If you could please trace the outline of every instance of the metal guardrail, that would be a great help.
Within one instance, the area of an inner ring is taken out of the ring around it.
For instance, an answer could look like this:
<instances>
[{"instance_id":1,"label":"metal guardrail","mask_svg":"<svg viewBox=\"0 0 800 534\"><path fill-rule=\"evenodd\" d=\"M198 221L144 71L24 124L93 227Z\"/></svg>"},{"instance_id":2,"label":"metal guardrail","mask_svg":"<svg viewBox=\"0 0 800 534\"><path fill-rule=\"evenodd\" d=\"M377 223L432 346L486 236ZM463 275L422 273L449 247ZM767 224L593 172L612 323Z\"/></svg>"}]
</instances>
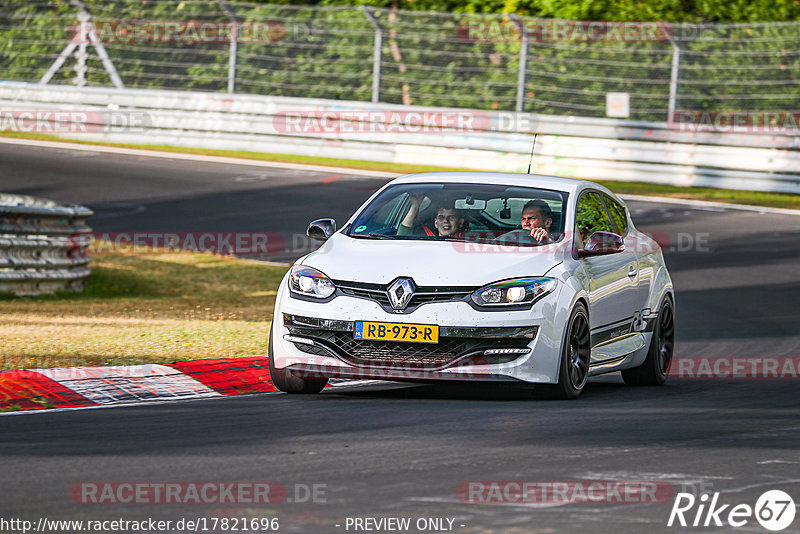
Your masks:
<instances>
[{"instance_id":1,"label":"metal guardrail","mask_svg":"<svg viewBox=\"0 0 800 534\"><path fill-rule=\"evenodd\" d=\"M539 173L593 179L640 181L685 186L697 186L793 193L800 193L800 141L797 136L774 134L699 132L675 127L666 123L447 108L432 108L347 101L172 91L132 90L10 84L0 84L0 112L13 114L26 110L82 110L92 125L83 133L64 133L64 137L114 142L253 151L368 160L399 163L524 172L527 167L533 131L539 132L532 171ZM409 128L392 128L380 121L391 121L392 114L427 113L467 114L473 124L468 129L448 127L422 132ZM285 116L295 113L305 117L334 116L333 128L314 131L295 131L285 125ZM335 122L354 112L366 112L365 128L337 128Z\"/></svg>"},{"instance_id":2,"label":"metal guardrail","mask_svg":"<svg viewBox=\"0 0 800 534\"><path fill-rule=\"evenodd\" d=\"M75 205L64 205L48 200L25 196L0 193L0 291L20 295L33 295L50 294L60 290L81 291L84 287L86 278L90 273L89 263L90 259L86 252L91 239L90 229L85 222L94 213L86 207Z\"/></svg>"}]
</instances>

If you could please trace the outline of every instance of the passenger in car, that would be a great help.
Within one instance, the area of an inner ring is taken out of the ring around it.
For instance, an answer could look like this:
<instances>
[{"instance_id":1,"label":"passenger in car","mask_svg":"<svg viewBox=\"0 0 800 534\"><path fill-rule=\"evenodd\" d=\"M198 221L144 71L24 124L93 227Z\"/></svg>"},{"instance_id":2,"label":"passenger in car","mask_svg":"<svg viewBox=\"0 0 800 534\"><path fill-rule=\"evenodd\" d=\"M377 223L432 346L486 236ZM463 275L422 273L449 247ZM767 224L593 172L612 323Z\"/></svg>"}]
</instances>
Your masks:
<instances>
[{"instance_id":1,"label":"passenger in car","mask_svg":"<svg viewBox=\"0 0 800 534\"><path fill-rule=\"evenodd\" d=\"M438 206L435 211L434 225L436 233L425 225L418 216L420 204L422 199L417 196L410 196L411 205L400 225L397 232L397 236L405 236L414 235L414 225L416 220L419 221L423 230L427 236L452 237L460 234L463 230L464 220L457 210L444 206Z\"/></svg>"},{"instance_id":2,"label":"passenger in car","mask_svg":"<svg viewBox=\"0 0 800 534\"><path fill-rule=\"evenodd\" d=\"M443 207L439 207L436 211L436 216L434 220L434 225L438 231L439 237L450 237L455 236L463 231L464 221L463 217L459 214L457 210Z\"/></svg>"},{"instance_id":3,"label":"passenger in car","mask_svg":"<svg viewBox=\"0 0 800 534\"><path fill-rule=\"evenodd\" d=\"M553 236L551 235L550 228L553 222L553 216L552 211L547 202L539 199L535 199L525 204L522 211L521 220L522 229L530 232L530 236L541 244L548 244L553 242Z\"/></svg>"}]
</instances>

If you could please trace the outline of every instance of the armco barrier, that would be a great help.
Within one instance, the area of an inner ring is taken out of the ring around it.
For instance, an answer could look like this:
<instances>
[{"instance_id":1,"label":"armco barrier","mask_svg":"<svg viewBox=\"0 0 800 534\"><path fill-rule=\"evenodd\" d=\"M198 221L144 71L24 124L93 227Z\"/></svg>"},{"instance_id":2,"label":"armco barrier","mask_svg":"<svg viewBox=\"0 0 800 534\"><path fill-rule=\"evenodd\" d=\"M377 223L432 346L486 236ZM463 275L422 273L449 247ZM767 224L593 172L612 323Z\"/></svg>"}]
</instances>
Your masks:
<instances>
[{"instance_id":1,"label":"armco barrier","mask_svg":"<svg viewBox=\"0 0 800 534\"><path fill-rule=\"evenodd\" d=\"M59 133L62 137L139 144L152 144L359 159L387 162L523 172L527 169L533 131L539 132L532 172L595 179L638 181L668 184L794 193L800 193L800 136L774 134L699 132L671 127L666 123L492 112L452 108L431 108L344 101L211 93L29 85L14 83L0 83L0 112L8 116L25 111L79 110L87 114L87 132ZM445 127L435 133L393 128L381 121L393 114L448 112L454 114L469 114L473 121L468 129ZM365 127L352 132L333 129L295 131L285 127L285 114L343 114L366 111ZM14 127L13 121L0 121L0 128Z\"/></svg>"},{"instance_id":2,"label":"armco barrier","mask_svg":"<svg viewBox=\"0 0 800 534\"><path fill-rule=\"evenodd\" d=\"M85 221L94 213L86 207L75 205L64 205L51 201L32 197L0 193L0 291L23 295L35 295L52 293L58 290L83 290L86 277L90 274L89 257L85 252L91 238L90 230Z\"/></svg>"}]
</instances>

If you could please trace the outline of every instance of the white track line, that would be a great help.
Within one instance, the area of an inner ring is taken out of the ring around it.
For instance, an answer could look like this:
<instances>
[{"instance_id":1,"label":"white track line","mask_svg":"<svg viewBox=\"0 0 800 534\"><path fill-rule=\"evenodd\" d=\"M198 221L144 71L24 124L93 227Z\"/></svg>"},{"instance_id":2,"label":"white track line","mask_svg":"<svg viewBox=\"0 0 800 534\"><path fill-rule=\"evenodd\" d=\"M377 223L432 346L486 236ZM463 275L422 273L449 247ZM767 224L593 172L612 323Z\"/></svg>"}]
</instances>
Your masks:
<instances>
[{"instance_id":1,"label":"white track line","mask_svg":"<svg viewBox=\"0 0 800 534\"><path fill-rule=\"evenodd\" d=\"M0 137L0 143L48 148L84 151L102 153L194 161L235 165L286 169L371 177L376 178L395 178L403 174L339 167L276 162L260 160L230 157L166 152L155 150L134 149L97 145L87 145L75 143L8 138Z\"/></svg>"}]
</instances>

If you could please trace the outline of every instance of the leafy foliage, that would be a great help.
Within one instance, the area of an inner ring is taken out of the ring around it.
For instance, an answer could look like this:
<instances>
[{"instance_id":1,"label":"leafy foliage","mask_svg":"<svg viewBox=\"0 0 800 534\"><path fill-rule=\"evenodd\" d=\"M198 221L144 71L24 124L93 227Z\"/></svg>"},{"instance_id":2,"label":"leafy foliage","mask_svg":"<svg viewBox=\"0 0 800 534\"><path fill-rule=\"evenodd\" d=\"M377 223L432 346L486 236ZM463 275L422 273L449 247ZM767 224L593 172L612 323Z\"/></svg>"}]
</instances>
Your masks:
<instances>
[{"instance_id":1,"label":"leafy foliage","mask_svg":"<svg viewBox=\"0 0 800 534\"><path fill-rule=\"evenodd\" d=\"M168 40L138 37L132 20L160 24L178 21L184 29L198 30L204 22L221 27L237 22L241 32L261 24L264 31L253 39L241 34L236 51L235 89L236 93L365 101L372 99L375 29L361 6L369 4L384 33L381 52L380 102L515 111L522 50L527 51L523 110L543 114L605 116L607 92L629 93L633 120L666 120L674 53L680 51L678 109L711 110L795 110L799 91L796 82L800 59L800 23L760 24L751 21L797 20L800 16L800 1L733 0L577 0L357 0L325 0L313 7L276 2L231 3L229 12L221 2L190 0L85 0L100 37L126 87L227 92L232 47L227 36L212 40L186 38ZM77 9L65 0L11 0L0 7L0 66L5 80L38 82L79 31ZM74 52L85 52L86 85L108 86L112 83L94 46L80 43ZM74 53L54 75L51 83L72 84L78 80ZM600 33L587 37L588 24L563 23L568 20L611 21L667 21L663 23L606 24ZM704 21L734 21L739 25L709 25ZM521 38L520 26L526 28L527 38Z\"/></svg>"}]
</instances>

